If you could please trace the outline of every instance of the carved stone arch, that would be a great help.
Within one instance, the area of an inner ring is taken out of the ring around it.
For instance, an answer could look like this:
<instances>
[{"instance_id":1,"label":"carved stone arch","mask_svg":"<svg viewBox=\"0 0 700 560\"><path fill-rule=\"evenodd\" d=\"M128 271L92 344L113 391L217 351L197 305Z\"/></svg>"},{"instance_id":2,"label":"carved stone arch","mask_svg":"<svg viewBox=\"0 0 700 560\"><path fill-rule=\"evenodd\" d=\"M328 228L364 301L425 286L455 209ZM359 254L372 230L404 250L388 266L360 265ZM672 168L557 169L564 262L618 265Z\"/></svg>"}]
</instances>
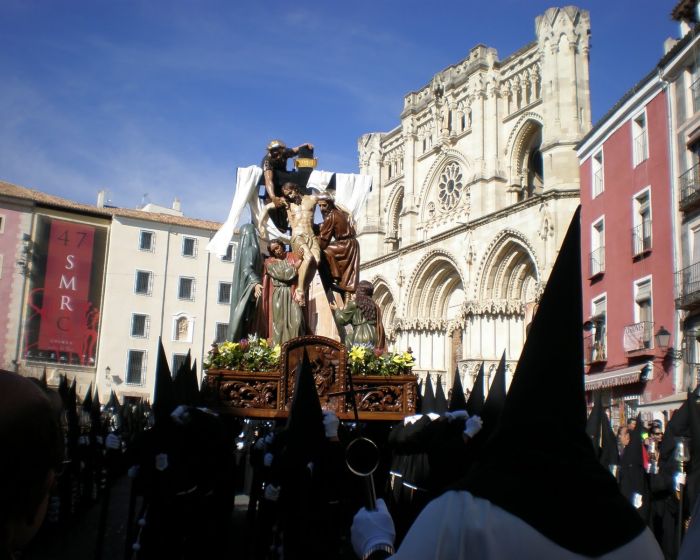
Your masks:
<instances>
[{"instance_id":1,"label":"carved stone arch","mask_svg":"<svg viewBox=\"0 0 700 560\"><path fill-rule=\"evenodd\" d=\"M508 286L508 282L517 282L513 275L523 275L523 270L518 271L518 266L523 266L523 260L525 256L532 262L532 271L537 283L541 282L541 266L536 256L536 252L525 235L515 230L509 229L504 229L493 239L485 251L479 265L475 278L473 296L473 300L507 298L512 292L512 283L510 291L507 287L502 295L503 286ZM494 283L497 288L497 294L493 293Z\"/></svg>"},{"instance_id":2,"label":"carved stone arch","mask_svg":"<svg viewBox=\"0 0 700 560\"><path fill-rule=\"evenodd\" d=\"M394 186L389 195L389 198L384 210L386 214L386 225L387 237L398 237L399 227L399 219L403 205L403 194L404 188L403 183L399 183Z\"/></svg>"},{"instance_id":3,"label":"carved stone arch","mask_svg":"<svg viewBox=\"0 0 700 560\"><path fill-rule=\"evenodd\" d=\"M518 156L523 151L523 146L526 142L531 134L533 126L543 128L545 122L540 114L531 111L528 111L521 116L513 128L506 143L505 154L511 162L511 167L514 176L516 172L516 167L515 162Z\"/></svg>"},{"instance_id":4,"label":"carved stone arch","mask_svg":"<svg viewBox=\"0 0 700 560\"><path fill-rule=\"evenodd\" d=\"M458 264L459 260L449 252L437 249L429 252L424 256L415 268L408 283L408 296L404 305L405 316L419 318L423 320L436 319L444 319L453 294L458 290L464 292L466 285L462 272Z\"/></svg>"},{"instance_id":5,"label":"carved stone arch","mask_svg":"<svg viewBox=\"0 0 700 560\"><path fill-rule=\"evenodd\" d=\"M507 149L507 153L510 163L510 185L524 188L527 187L527 196L540 192L544 183L544 175L541 149L543 124L541 118L534 113L525 113L518 122L511 133Z\"/></svg>"},{"instance_id":6,"label":"carved stone arch","mask_svg":"<svg viewBox=\"0 0 700 560\"><path fill-rule=\"evenodd\" d=\"M397 301L391 288L391 283L381 275L377 275L370 281L374 287L374 293L373 298L381 310L384 329L392 333L395 329L395 325L397 317Z\"/></svg>"},{"instance_id":7,"label":"carved stone arch","mask_svg":"<svg viewBox=\"0 0 700 560\"><path fill-rule=\"evenodd\" d=\"M379 157L376 151L372 150L366 156L366 161L365 166L371 168L371 166L375 164L379 158Z\"/></svg>"}]
</instances>

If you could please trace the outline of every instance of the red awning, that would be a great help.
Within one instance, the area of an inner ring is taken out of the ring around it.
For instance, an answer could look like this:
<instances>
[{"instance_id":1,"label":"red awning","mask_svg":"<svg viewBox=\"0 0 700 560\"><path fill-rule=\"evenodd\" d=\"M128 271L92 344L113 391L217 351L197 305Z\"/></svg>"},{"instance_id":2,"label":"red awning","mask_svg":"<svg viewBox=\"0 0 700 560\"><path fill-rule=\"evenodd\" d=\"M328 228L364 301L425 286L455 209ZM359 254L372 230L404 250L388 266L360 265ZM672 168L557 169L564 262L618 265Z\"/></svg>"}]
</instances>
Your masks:
<instances>
[{"instance_id":1,"label":"red awning","mask_svg":"<svg viewBox=\"0 0 700 560\"><path fill-rule=\"evenodd\" d=\"M586 391L590 391L635 383L640 381L644 364L617 370L585 375L584 378Z\"/></svg>"}]
</instances>

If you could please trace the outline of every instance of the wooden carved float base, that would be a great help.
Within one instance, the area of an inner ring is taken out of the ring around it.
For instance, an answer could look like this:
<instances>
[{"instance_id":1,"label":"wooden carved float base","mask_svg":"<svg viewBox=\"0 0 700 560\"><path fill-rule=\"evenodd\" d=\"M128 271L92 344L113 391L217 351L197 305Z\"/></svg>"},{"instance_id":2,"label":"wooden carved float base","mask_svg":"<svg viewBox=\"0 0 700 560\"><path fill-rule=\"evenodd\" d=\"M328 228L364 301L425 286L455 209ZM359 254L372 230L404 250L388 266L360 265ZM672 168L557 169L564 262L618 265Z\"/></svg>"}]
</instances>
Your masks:
<instances>
[{"instance_id":1,"label":"wooden carved float base","mask_svg":"<svg viewBox=\"0 0 700 560\"><path fill-rule=\"evenodd\" d=\"M347 349L339 342L321 336L307 336L289 340L282 349L279 371L259 372L224 370L208 370L203 383L203 393L207 405L224 414L246 417L275 419L287 417L293 396L297 364L302 360L305 349L308 354L321 406L325 410L333 410L341 420L355 420L354 409L350 393L350 383L347 367ZM415 413L417 390L417 379L415 375L381 376L354 376L353 382L355 402L360 420L398 420Z\"/></svg>"}]
</instances>

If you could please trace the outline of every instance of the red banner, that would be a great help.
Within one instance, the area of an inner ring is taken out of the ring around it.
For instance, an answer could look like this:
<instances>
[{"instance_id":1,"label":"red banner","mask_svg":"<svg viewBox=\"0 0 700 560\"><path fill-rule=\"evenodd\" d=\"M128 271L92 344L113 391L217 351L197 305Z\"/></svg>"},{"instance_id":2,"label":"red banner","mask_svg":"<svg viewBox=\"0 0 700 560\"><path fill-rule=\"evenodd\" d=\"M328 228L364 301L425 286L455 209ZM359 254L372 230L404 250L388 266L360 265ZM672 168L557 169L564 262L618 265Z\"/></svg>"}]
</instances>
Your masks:
<instances>
[{"instance_id":1,"label":"red banner","mask_svg":"<svg viewBox=\"0 0 700 560\"><path fill-rule=\"evenodd\" d=\"M38 343L40 349L55 352L57 356L64 354L69 363L79 362L83 365L91 365L94 361L99 311L89 300L95 228L85 224L53 220L51 224L41 312L41 320Z\"/></svg>"}]
</instances>

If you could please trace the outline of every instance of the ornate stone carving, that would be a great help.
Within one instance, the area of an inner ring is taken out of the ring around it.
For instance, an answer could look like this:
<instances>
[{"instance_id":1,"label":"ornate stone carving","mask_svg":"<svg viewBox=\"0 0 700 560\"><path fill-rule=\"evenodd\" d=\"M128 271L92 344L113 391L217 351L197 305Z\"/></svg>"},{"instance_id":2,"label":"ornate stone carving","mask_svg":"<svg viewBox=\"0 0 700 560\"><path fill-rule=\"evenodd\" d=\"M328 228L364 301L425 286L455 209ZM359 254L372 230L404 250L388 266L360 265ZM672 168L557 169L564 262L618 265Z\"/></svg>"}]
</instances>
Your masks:
<instances>
[{"instance_id":1,"label":"ornate stone carving","mask_svg":"<svg viewBox=\"0 0 700 560\"><path fill-rule=\"evenodd\" d=\"M452 265L459 275L462 286L466 286L462 271L458 264L460 260L450 252L442 249L434 249L429 251L425 254L414 268L409 279L407 292L409 296L406 300L408 301L414 298L415 285L418 279L425 271L430 266L432 261L441 257ZM407 310L404 303L404 309Z\"/></svg>"},{"instance_id":2,"label":"ornate stone carving","mask_svg":"<svg viewBox=\"0 0 700 560\"><path fill-rule=\"evenodd\" d=\"M516 300L488 300L484 301L480 300L465 301L459 313L464 317L489 315L503 317L520 317L524 316L525 310L525 306L524 302Z\"/></svg>"},{"instance_id":3,"label":"ornate stone carving","mask_svg":"<svg viewBox=\"0 0 700 560\"><path fill-rule=\"evenodd\" d=\"M495 236L484 252L476 276L476 280L473 284L474 288L473 293L473 299L476 300L480 299L480 292L483 287L484 276L486 267L492 257L500 247L511 239L515 240L520 244L525 247L534 263L537 273L538 279L542 268L536 255L537 255L527 237L517 230L509 229L504 229Z\"/></svg>"},{"instance_id":4,"label":"ornate stone carving","mask_svg":"<svg viewBox=\"0 0 700 560\"><path fill-rule=\"evenodd\" d=\"M554 227L552 217L549 211L548 205L545 204L540 207L541 218L541 222L539 230L539 235L541 239L545 240L549 237L554 237Z\"/></svg>"},{"instance_id":5,"label":"ornate stone carving","mask_svg":"<svg viewBox=\"0 0 700 560\"><path fill-rule=\"evenodd\" d=\"M449 211L456 207L460 202L464 188L464 176L458 163L450 163L445 168L441 174L438 186L438 198L440 206L443 211Z\"/></svg>"}]
</instances>

